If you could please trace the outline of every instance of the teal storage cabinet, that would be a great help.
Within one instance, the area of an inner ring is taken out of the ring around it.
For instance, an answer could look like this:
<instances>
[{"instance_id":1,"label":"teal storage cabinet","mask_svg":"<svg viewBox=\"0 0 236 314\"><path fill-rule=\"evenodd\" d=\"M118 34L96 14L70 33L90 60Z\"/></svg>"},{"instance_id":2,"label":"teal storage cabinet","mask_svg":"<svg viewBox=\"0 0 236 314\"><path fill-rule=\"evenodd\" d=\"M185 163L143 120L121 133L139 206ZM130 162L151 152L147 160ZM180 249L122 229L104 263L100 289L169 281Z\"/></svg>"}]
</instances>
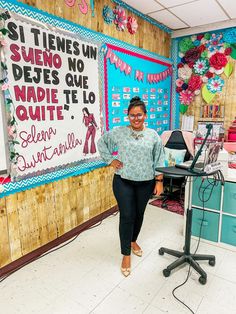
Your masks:
<instances>
[{"instance_id":1,"label":"teal storage cabinet","mask_svg":"<svg viewBox=\"0 0 236 314\"><path fill-rule=\"evenodd\" d=\"M222 218L222 223L221 238L221 242L236 246L236 217L229 216L227 215L223 215Z\"/></svg>"},{"instance_id":2,"label":"teal storage cabinet","mask_svg":"<svg viewBox=\"0 0 236 314\"><path fill-rule=\"evenodd\" d=\"M203 205L202 201L199 200L198 194L200 186L201 186L200 194L202 196L204 190L204 199L208 199L210 195L212 189L212 185L208 186L210 182L214 183L212 179L208 180L205 180L202 185L201 187L202 178L197 178L193 183L192 203L193 207L194 206L202 207ZM216 210L220 210L221 198L221 185L219 181L216 186L214 186L212 194L209 200L209 201L204 203L205 208Z\"/></svg>"},{"instance_id":3,"label":"teal storage cabinet","mask_svg":"<svg viewBox=\"0 0 236 314\"><path fill-rule=\"evenodd\" d=\"M202 209L193 208L192 227L192 235L199 237L200 233L201 223L204 214L204 219L202 225L201 234L201 238L203 238L210 241L218 242L218 238L219 220L219 214L215 212L205 211L205 214Z\"/></svg>"},{"instance_id":4,"label":"teal storage cabinet","mask_svg":"<svg viewBox=\"0 0 236 314\"><path fill-rule=\"evenodd\" d=\"M223 208L223 212L229 213L235 215L236 215L236 184L231 182L226 182L225 184L224 191Z\"/></svg>"}]
</instances>

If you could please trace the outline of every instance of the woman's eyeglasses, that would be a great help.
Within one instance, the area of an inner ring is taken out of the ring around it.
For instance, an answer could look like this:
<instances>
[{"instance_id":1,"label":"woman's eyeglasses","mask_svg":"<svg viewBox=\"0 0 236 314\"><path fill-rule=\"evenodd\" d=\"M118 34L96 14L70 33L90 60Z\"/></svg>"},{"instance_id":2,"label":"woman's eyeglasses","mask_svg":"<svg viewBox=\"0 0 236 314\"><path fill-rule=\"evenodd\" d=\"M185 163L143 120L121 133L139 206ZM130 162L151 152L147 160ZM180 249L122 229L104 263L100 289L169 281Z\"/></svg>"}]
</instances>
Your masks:
<instances>
[{"instance_id":1,"label":"woman's eyeglasses","mask_svg":"<svg viewBox=\"0 0 236 314\"><path fill-rule=\"evenodd\" d=\"M138 120L142 120L144 116L144 114L140 113L138 114L134 115L136 114L129 114L130 121L131 120L135 120L137 117Z\"/></svg>"}]
</instances>

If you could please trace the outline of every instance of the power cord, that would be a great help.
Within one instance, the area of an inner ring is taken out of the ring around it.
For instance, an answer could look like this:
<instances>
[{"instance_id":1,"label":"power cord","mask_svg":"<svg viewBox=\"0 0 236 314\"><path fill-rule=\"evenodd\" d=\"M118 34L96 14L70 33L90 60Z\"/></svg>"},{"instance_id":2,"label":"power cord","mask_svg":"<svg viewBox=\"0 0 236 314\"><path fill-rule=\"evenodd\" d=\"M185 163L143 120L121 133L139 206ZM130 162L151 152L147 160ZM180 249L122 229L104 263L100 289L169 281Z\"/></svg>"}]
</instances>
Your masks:
<instances>
[{"instance_id":1,"label":"power cord","mask_svg":"<svg viewBox=\"0 0 236 314\"><path fill-rule=\"evenodd\" d=\"M35 257L29 260L25 263L7 274L1 277L0 278L0 283L1 283L8 278L8 277L16 272L30 263L39 259L64 247L76 240L80 233L97 227L102 224L105 215L103 214L100 221L96 224L84 229L70 240L62 245L51 250L37 257ZM118 212L118 209L116 212L109 216L110 217L116 216Z\"/></svg>"},{"instance_id":2,"label":"power cord","mask_svg":"<svg viewBox=\"0 0 236 314\"><path fill-rule=\"evenodd\" d=\"M214 187L217 186L219 181L218 182L219 177L222 184L222 178L224 183L224 179L222 174L221 171L216 172L217 178L214 175L213 179L214 177L213 184L209 179L207 175L207 180L208 184L204 188L202 187L205 180L203 178L198 190L198 196L202 204L203 215L201 221L199 234L197 246L193 254L194 255L197 253L200 243L201 236L203 223L205 216L205 203L210 200L211 197L213 192ZM177 286L172 290L172 294L176 300L186 307L191 313L195 314L193 310L186 304L175 295L175 291L186 284L190 276L191 264L190 262L188 272L186 278L184 282ZM205 192L209 187L210 186L211 186L211 190L207 199L205 199ZM202 189L202 198L200 192Z\"/></svg>"}]
</instances>

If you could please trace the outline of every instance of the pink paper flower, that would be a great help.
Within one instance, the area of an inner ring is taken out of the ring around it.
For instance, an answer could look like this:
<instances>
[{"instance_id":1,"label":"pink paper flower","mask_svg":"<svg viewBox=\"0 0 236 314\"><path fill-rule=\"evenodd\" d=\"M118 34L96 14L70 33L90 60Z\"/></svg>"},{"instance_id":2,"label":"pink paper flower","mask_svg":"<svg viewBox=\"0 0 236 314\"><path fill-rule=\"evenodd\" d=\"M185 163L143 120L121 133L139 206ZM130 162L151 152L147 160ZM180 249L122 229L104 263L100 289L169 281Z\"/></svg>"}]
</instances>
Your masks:
<instances>
[{"instance_id":1,"label":"pink paper flower","mask_svg":"<svg viewBox=\"0 0 236 314\"><path fill-rule=\"evenodd\" d=\"M177 87L181 87L183 85L184 81L180 79L177 79L176 81L176 85Z\"/></svg>"},{"instance_id":2,"label":"pink paper flower","mask_svg":"<svg viewBox=\"0 0 236 314\"><path fill-rule=\"evenodd\" d=\"M194 93L192 91L188 90L182 90L184 91L180 92L179 99L181 104L188 105L190 105L191 101L192 102L194 98Z\"/></svg>"},{"instance_id":3,"label":"pink paper flower","mask_svg":"<svg viewBox=\"0 0 236 314\"><path fill-rule=\"evenodd\" d=\"M64 0L65 4L70 7L73 7L75 4L75 0Z\"/></svg>"},{"instance_id":4,"label":"pink paper flower","mask_svg":"<svg viewBox=\"0 0 236 314\"><path fill-rule=\"evenodd\" d=\"M134 34L136 33L138 28L138 24L136 18L130 16L128 17L127 28L130 34Z\"/></svg>"},{"instance_id":5,"label":"pink paper flower","mask_svg":"<svg viewBox=\"0 0 236 314\"><path fill-rule=\"evenodd\" d=\"M7 127L8 133L8 134L10 137L14 137L16 133L16 129L14 125L13 126L9 126Z\"/></svg>"},{"instance_id":6,"label":"pink paper flower","mask_svg":"<svg viewBox=\"0 0 236 314\"><path fill-rule=\"evenodd\" d=\"M124 8L120 7L121 6L116 6L116 8L114 10L115 17L114 20L114 24L116 24L117 30L122 31L124 31L126 27L127 23L127 19L126 14Z\"/></svg>"},{"instance_id":7,"label":"pink paper flower","mask_svg":"<svg viewBox=\"0 0 236 314\"><path fill-rule=\"evenodd\" d=\"M1 39L0 42L1 46L6 46L7 44L8 43L4 40L6 39Z\"/></svg>"},{"instance_id":8,"label":"pink paper flower","mask_svg":"<svg viewBox=\"0 0 236 314\"><path fill-rule=\"evenodd\" d=\"M200 76L196 75L192 75L190 78L189 82L188 83L188 87L190 91L194 91L200 89L201 85L202 85L202 81Z\"/></svg>"},{"instance_id":9,"label":"pink paper flower","mask_svg":"<svg viewBox=\"0 0 236 314\"><path fill-rule=\"evenodd\" d=\"M192 74L192 70L186 63L183 67L178 69L178 77L184 80L188 80L191 76Z\"/></svg>"},{"instance_id":10,"label":"pink paper flower","mask_svg":"<svg viewBox=\"0 0 236 314\"><path fill-rule=\"evenodd\" d=\"M2 85L2 90L5 91L8 89L9 89L9 84L5 83Z\"/></svg>"}]
</instances>

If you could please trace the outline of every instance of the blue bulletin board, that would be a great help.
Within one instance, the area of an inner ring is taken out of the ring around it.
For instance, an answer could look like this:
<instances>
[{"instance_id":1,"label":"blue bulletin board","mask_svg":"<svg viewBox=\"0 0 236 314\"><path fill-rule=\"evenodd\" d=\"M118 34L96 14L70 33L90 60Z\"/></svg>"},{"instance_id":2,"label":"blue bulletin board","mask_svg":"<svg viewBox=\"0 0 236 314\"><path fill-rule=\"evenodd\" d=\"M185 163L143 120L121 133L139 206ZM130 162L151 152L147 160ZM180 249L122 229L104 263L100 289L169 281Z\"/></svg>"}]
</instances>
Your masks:
<instances>
[{"instance_id":1,"label":"blue bulletin board","mask_svg":"<svg viewBox=\"0 0 236 314\"><path fill-rule=\"evenodd\" d=\"M165 130L170 129L171 121L171 93L172 71L172 67L170 63L142 54L137 53L114 45L107 44L103 48L105 56L104 58L105 78L105 97L106 119L106 129L108 130L117 126L129 124L127 113L127 109L131 98L138 95L145 104L147 108L147 115L146 126L155 130L160 134Z\"/></svg>"}]
</instances>

